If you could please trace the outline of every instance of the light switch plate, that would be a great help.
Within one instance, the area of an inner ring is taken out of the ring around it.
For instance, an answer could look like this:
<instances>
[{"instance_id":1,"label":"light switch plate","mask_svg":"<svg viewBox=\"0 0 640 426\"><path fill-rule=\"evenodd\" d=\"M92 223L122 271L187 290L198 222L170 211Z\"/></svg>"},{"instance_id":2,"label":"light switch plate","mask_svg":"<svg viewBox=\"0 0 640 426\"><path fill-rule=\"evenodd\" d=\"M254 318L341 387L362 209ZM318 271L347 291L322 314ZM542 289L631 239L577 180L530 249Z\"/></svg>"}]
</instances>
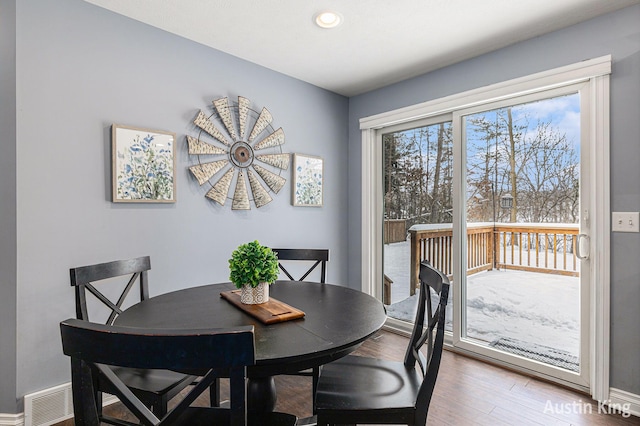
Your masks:
<instances>
[{"instance_id":1,"label":"light switch plate","mask_svg":"<svg viewBox=\"0 0 640 426\"><path fill-rule=\"evenodd\" d=\"M612 212L612 232L640 232L640 212Z\"/></svg>"}]
</instances>

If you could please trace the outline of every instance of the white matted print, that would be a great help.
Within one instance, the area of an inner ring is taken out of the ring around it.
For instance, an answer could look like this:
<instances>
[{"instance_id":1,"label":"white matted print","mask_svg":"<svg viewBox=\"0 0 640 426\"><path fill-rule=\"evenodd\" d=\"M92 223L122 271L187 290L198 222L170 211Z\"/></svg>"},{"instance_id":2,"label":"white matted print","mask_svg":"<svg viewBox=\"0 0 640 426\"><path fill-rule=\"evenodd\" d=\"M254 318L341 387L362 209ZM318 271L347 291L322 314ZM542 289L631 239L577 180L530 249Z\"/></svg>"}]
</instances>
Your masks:
<instances>
[{"instance_id":1,"label":"white matted print","mask_svg":"<svg viewBox=\"0 0 640 426\"><path fill-rule=\"evenodd\" d=\"M318 207L323 205L323 160L319 157L301 154L293 154L292 204L295 206L314 206Z\"/></svg>"},{"instance_id":2,"label":"white matted print","mask_svg":"<svg viewBox=\"0 0 640 426\"><path fill-rule=\"evenodd\" d=\"M175 133L124 126L113 124L112 129L112 172L113 202L142 202L171 203L176 201L175 162Z\"/></svg>"}]
</instances>

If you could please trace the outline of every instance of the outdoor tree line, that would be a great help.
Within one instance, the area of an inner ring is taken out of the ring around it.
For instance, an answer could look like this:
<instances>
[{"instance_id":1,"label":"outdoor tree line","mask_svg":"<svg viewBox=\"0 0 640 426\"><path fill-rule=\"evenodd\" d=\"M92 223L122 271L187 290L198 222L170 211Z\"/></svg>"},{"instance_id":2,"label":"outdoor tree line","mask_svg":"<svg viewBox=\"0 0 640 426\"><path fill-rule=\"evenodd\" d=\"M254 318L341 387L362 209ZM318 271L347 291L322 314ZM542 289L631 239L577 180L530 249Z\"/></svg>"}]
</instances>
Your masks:
<instances>
[{"instance_id":1,"label":"outdoor tree line","mask_svg":"<svg viewBox=\"0 0 640 426\"><path fill-rule=\"evenodd\" d=\"M466 168L467 222L511 222L540 223L544 222L577 223L579 211L579 161L578 142L569 138L552 119L543 120L535 117L525 108L508 107L465 117L466 148ZM453 142L451 122L447 122L383 135L384 163L384 205L385 219L406 219L408 228L414 224L448 223L452 221ZM500 201L505 196L513 198L511 209L501 208Z\"/></svg>"},{"instance_id":2,"label":"outdoor tree line","mask_svg":"<svg viewBox=\"0 0 640 426\"><path fill-rule=\"evenodd\" d=\"M451 127L450 123L441 123L436 125L418 128L407 131L383 135L384 157L384 198L386 219L405 219L408 227L418 223L450 223L452 219L452 181L453 173L452 164L453 156Z\"/></svg>"}]
</instances>

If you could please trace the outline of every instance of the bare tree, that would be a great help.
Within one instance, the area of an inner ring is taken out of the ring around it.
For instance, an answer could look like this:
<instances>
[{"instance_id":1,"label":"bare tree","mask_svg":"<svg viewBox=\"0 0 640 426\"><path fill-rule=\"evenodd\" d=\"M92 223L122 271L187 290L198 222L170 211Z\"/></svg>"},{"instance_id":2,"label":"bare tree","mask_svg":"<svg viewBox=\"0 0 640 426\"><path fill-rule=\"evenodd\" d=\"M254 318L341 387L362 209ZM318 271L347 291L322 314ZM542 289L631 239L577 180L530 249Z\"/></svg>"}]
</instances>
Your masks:
<instances>
[{"instance_id":1,"label":"bare tree","mask_svg":"<svg viewBox=\"0 0 640 426\"><path fill-rule=\"evenodd\" d=\"M539 122L534 132L528 139L528 145L531 152L536 154L527 155L527 161L522 163L518 173L519 194L522 200L522 207L519 212L523 220L534 222L576 222L578 217L579 189L579 161L576 150L572 142L567 140L566 135L561 133L549 123Z\"/></svg>"},{"instance_id":2,"label":"bare tree","mask_svg":"<svg viewBox=\"0 0 640 426\"><path fill-rule=\"evenodd\" d=\"M383 135L385 180L384 179L385 195L385 217L391 219L406 218L408 227L415 223L451 222L452 146L450 122L434 125Z\"/></svg>"},{"instance_id":3,"label":"bare tree","mask_svg":"<svg viewBox=\"0 0 640 426\"><path fill-rule=\"evenodd\" d=\"M575 222L578 214L579 160L577 146L550 121L533 121L526 108L507 107L470 116L466 118L467 221L552 222ZM408 227L415 223L443 223L452 221L452 194L453 156L452 125L448 122L383 135L384 153L385 217L391 219L406 219ZM500 197L510 194L514 202L510 210L500 209Z\"/></svg>"},{"instance_id":4,"label":"bare tree","mask_svg":"<svg viewBox=\"0 0 640 426\"><path fill-rule=\"evenodd\" d=\"M488 205L496 221L506 220L512 222L574 222L577 216L578 198L579 163L576 150L571 141L549 122L539 121L532 126L528 114L521 115L516 121L511 107L493 111L489 114L480 114L470 117L467 129L467 166L468 220L488 220ZM508 193L512 196L512 207L507 213L500 209L496 200Z\"/></svg>"}]
</instances>

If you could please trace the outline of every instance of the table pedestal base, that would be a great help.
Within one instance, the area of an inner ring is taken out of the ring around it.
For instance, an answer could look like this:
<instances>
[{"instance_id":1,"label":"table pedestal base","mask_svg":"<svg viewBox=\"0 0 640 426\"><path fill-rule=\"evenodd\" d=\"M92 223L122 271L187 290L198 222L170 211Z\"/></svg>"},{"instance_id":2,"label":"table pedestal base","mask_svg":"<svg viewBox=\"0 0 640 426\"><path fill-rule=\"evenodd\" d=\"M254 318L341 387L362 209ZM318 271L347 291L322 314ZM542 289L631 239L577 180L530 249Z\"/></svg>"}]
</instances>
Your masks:
<instances>
[{"instance_id":1,"label":"table pedestal base","mask_svg":"<svg viewBox=\"0 0 640 426\"><path fill-rule=\"evenodd\" d=\"M277 397L275 381L272 375L267 377L251 378L248 380L247 391L247 398L248 410L252 412L262 413L274 411L276 403Z\"/></svg>"}]
</instances>

